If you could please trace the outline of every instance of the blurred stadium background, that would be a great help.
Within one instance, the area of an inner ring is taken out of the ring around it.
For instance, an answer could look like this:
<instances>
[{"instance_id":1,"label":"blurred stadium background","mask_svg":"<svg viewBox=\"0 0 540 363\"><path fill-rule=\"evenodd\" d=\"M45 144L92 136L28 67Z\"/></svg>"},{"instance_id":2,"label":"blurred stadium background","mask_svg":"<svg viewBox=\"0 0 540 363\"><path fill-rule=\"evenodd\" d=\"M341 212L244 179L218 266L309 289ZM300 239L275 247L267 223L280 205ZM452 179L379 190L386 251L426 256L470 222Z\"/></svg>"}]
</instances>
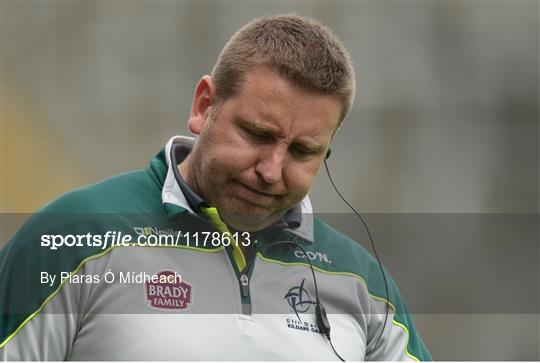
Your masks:
<instances>
[{"instance_id":1,"label":"blurred stadium background","mask_svg":"<svg viewBox=\"0 0 540 363\"><path fill-rule=\"evenodd\" d=\"M384 242L387 230L375 223L374 233L386 266L393 273L415 316L416 324L436 360L540 360L538 209L539 205L539 3L535 1L332 2L156 1L1 1L1 213L29 213L66 191L125 171L145 167L172 134L188 134L186 127L194 87L202 75L209 73L222 46L239 27L252 18L268 14L294 12L315 17L331 27L349 49L356 67L358 92L355 107L335 139L329 164L334 178L354 206L374 219L423 216L415 225L421 238L399 241L400 230ZM437 215L452 224L455 216L524 216L529 221L525 235L493 242L493 232L469 223L471 238L452 238L447 232L462 229L462 225L451 225L443 231L425 222ZM322 172L310 194L316 211L333 214L350 212L332 191L326 175ZM512 302L497 310L468 309L470 298L481 293L480 304L501 299L526 300L532 304L512 310ZM437 309L436 288L452 308ZM515 295L509 296L504 287L517 285ZM11 232L4 228L1 241L8 239ZM362 229L356 221L352 228ZM481 270L483 278L474 278Z\"/></svg>"}]
</instances>

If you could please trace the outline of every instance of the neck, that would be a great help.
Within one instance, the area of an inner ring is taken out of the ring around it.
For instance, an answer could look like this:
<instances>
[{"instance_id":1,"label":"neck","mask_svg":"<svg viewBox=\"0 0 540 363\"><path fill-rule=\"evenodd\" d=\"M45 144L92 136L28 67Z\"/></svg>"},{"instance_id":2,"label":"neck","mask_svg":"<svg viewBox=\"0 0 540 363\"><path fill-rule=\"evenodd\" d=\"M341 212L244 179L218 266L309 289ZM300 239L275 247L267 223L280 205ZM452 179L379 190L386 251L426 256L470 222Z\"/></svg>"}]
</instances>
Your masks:
<instances>
[{"instance_id":1,"label":"neck","mask_svg":"<svg viewBox=\"0 0 540 363\"><path fill-rule=\"evenodd\" d=\"M191 164L191 153L187 155L187 156L177 167L182 177L189 187L196 193L202 196L199 191L197 187L197 183L195 182L196 178L195 179L195 174L192 170Z\"/></svg>"}]
</instances>

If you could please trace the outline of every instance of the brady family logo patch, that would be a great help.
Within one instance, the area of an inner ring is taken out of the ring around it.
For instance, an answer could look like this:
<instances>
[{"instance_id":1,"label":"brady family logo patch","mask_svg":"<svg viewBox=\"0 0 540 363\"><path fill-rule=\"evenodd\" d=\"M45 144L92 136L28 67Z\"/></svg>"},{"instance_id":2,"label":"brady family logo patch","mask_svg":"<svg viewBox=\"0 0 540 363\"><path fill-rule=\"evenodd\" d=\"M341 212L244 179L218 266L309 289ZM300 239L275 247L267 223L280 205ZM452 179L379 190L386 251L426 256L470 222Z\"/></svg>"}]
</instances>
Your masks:
<instances>
[{"instance_id":1,"label":"brady family logo patch","mask_svg":"<svg viewBox=\"0 0 540 363\"><path fill-rule=\"evenodd\" d=\"M151 308L157 310L171 312L180 312L190 308L193 302L193 286L183 279L177 279L178 273L170 270L164 270L156 272L157 278L152 281L151 280L147 280L144 285L146 304Z\"/></svg>"}]
</instances>

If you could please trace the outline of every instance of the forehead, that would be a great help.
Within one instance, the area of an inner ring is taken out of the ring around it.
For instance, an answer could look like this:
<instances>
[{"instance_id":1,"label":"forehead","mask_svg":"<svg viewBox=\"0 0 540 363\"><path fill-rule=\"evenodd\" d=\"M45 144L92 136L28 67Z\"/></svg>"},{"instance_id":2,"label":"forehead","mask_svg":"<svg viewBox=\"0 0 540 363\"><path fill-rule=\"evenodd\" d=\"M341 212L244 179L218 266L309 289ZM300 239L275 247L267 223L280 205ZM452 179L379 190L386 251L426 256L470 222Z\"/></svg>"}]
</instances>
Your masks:
<instances>
[{"instance_id":1,"label":"forehead","mask_svg":"<svg viewBox=\"0 0 540 363\"><path fill-rule=\"evenodd\" d=\"M244 119L278 129L283 137L308 136L316 138L323 138L332 135L338 124L342 106L340 101L336 96L318 93L302 89L291 81L274 72L270 67L262 65L255 67L246 74L238 92L233 98L234 106L233 112Z\"/></svg>"}]
</instances>

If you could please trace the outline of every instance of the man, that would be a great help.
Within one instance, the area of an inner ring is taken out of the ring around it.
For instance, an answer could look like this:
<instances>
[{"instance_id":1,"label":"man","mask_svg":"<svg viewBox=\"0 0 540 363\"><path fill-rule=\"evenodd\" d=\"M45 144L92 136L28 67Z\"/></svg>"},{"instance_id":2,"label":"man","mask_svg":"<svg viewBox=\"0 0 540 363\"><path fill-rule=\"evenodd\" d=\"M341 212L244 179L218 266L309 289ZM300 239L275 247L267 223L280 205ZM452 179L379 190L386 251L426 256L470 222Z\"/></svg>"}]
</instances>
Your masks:
<instances>
[{"instance_id":1,"label":"man","mask_svg":"<svg viewBox=\"0 0 540 363\"><path fill-rule=\"evenodd\" d=\"M351 108L354 95L354 73L346 50L327 28L307 18L291 15L258 19L244 26L224 48L210 76L203 76L196 88L188 126L198 139L174 136L146 170L129 173L64 195L33 216L2 251L0 298L2 313L0 356L4 359L45 360L339 360L422 360L431 358L416 331L393 280L382 278L377 262L355 242L314 218L307 193L327 154L334 133Z\"/></svg>"}]
</instances>

